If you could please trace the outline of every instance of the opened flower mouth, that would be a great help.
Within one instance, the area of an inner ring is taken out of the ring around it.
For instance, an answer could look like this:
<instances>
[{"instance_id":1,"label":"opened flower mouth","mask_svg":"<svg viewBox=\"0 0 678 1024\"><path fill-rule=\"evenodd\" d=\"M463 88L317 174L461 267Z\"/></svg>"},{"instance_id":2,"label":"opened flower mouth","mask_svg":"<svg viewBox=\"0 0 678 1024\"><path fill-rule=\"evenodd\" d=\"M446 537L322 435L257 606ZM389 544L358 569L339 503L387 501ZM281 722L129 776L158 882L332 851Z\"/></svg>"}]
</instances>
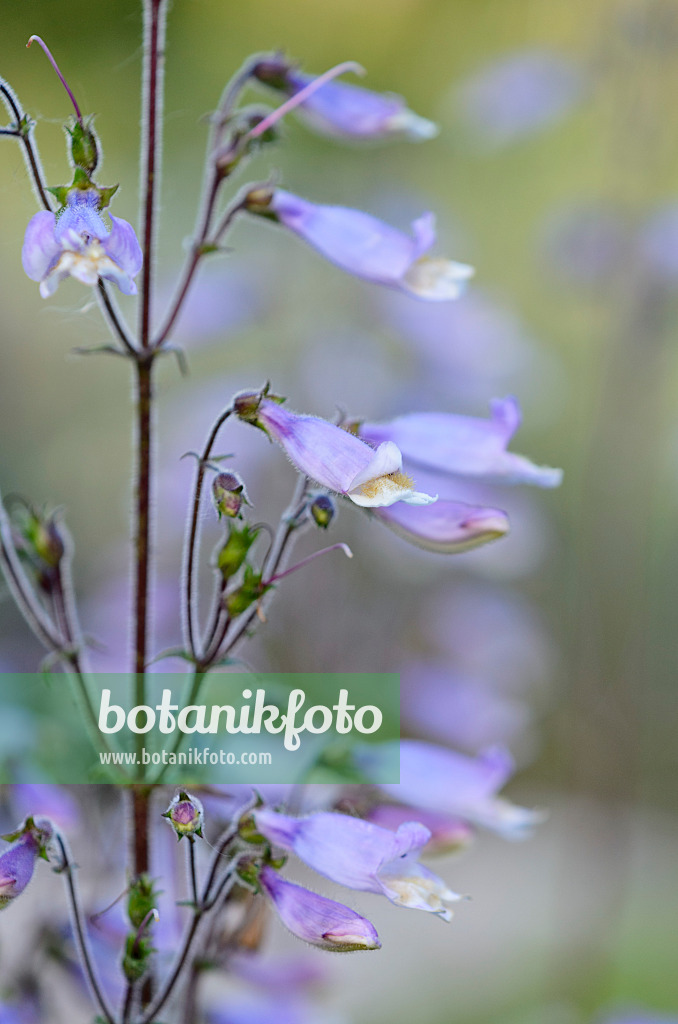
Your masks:
<instances>
[{"instance_id":1,"label":"opened flower mouth","mask_svg":"<svg viewBox=\"0 0 678 1024\"><path fill-rule=\"evenodd\" d=\"M110 215L112 226L110 232L101 218L99 193L94 189L72 189L60 214L42 211L34 215L27 227L22 252L22 261L25 272L33 280L40 282L40 292L44 299L51 296L65 278L72 277L89 286L96 285L100 279L113 281L123 294L134 295L137 290L133 279L140 271L144 259L133 228L128 222Z\"/></svg>"}]
</instances>

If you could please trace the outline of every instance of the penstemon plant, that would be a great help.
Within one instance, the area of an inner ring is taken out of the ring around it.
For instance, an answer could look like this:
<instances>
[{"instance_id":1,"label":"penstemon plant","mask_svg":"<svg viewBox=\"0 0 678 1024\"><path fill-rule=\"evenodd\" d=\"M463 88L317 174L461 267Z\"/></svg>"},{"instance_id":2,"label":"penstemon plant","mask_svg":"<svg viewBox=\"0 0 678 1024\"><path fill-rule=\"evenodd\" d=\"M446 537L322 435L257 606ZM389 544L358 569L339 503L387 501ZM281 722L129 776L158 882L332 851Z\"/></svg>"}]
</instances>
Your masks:
<instances>
[{"instance_id":1,"label":"penstemon plant","mask_svg":"<svg viewBox=\"0 0 678 1024\"><path fill-rule=\"evenodd\" d=\"M264 906L272 907L286 928L308 944L332 951L375 950L382 944L372 923L354 909L283 877L288 854L346 889L381 894L397 907L424 910L449 921L458 894L418 860L421 853L464 846L478 825L515 838L528 834L541 815L496 795L513 772L512 758L497 748L473 756L413 738L400 743L401 783L300 788L269 785L162 788L163 774L124 773L120 784L130 808L124 935L91 934L76 881L75 864L64 831L41 806L59 798L50 790L31 794L37 807L6 839L0 858L0 909L20 898L42 857L65 879L77 956L99 1023L133 1024L206 1020L221 1024L237 1018L228 1000L204 1010L200 982L208 968L231 973L258 987L256 1011L268 1020L293 1019L307 980L288 977L284 996L276 993L275 969L256 965ZM227 86L211 119L202 198L192 242L172 298L161 316L153 317L167 0L145 0L141 177L142 219L139 232L114 214L116 187L99 183L99 139L43 39L36 37L68 94L75 115L65 125L73 180L49 188L43 177L33 123L9 84L0 82L9 121L1 133L18 141L41 209L27 225L22 254L23 267L46 299L69 276L95 291L112 340L96 351L128 360L134 381L136 401L132 622L133 656L130 673L135 706L148 703L150 665L157 656L150 639L153 570L154 374L158 359L169 353L184 358L171 344L174 330L204 260L219 258L235 219L263 218L294 234L347 273L425 302L454 301L473 275L469 265L427 255L435 243L434 217L426 212L406 234L361 211L311 202L279 187L274 177L231 188L251 156L279 142L278 124L291 111L323 135L352 141L425 140L436 133L435 125L408 110L403 101L337 80L360 67L349 62L314 77L279 53L249 57ZM336 422L293 411L269 384L238 393L219 413L197 460L189 504L182 589L183 636L172 651L191 666L186 705L194 705L207 676L232 660L265 617L286 576L345 544L331 544L290 565L291 550L301 534L330 526L341 504L352 504L411 543L440 554L454 554L502 537L509 528L504 511L458 500L454 481L558 486L560 473L507 450L521 418L515 399L495 400L487 420L448 413L410 412L384 423L343 417ZM60 517L28 504L0 507L1 562L9 589L31 629L75 687L91 728L101 731L95 705L97 681L91 676L71 580L72 544ZM293 497L275 529L252 520L245 480L216 454L217 440L233 419L251 425L281 447L296 474ZM158 913L161 888L178 898L171 875L155 877L152 846L163 816L186 851L188 899L177 900L180 921L167 924ZM211 567L215 592L207 616L199 615L201 508L207 487L224 532ZM38 991L15 992L17 1020L43 1020ZM138 323L128 323L117 306L114 290L139 297ZM277 106L245 105L242 97L250 86L260 86ZM386 754L377 747L362 754L372 767ZM155 947L174 951L169 966ZM137 754L143 751L143 732L137 732Z\"/></svg>"}]
</instances>

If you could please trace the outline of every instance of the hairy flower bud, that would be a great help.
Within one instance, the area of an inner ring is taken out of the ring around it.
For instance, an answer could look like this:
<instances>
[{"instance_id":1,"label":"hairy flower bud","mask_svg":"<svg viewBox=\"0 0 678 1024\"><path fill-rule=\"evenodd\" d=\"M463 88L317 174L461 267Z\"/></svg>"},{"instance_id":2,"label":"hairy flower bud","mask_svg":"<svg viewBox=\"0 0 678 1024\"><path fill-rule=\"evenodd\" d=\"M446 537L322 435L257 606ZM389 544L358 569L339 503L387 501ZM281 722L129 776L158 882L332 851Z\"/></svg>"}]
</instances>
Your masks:
<instances>
[{"instance_id":1,"label":"hairy flower bud","mask_svg":"<svg viewBox=\"0 0 678 1024\"><path fill-rule=\"evenodd\" d=\"M333 499L327 494L321 493L315 496L309 507L310 514L318 527L327 529L336 515L336 505Z\"/></svg>"},{"instance_id":2,"label":"hairy flower bud","mask_svg":"<svg viewBox=\"0 0 678 1024\"><path fill-rule=\"evenodd\" d=\"M228 538L217 555L217 566L225 580L232 578L243 565L252 545L257 538L259 530L245 523L240 527L232 523Z\"/></svg>"},{"instance_id":3,"label":"hairy flower bud","mask_svg":"<svg viewBox=\"0 0 678 1024\"><path fill-rule=\"evenodd\" d=\"M31 509L23 528L23 536L32 554L48 569L53 569L58 566L65 552L65 545L55 520L55 516L44 517L35 511Z\"/></svg>"},{"instance_id":4,"label":"hairy flower bud","mask_svg":"<svg viewBox=\"0 0 678 1024\"><path fill-rule=\"evenodd\" d=\"M197 798L184 791L180 791L174 798L167 810L162 816L168 820L180 840L185 836L192 840L194 836L203 837L202 829L204 821L204 812L202 804Z\"/></svg>"},{"instance_id":5,"label":"hairy flower bud","mask_svg":"<svg viewBox=\"0 0 678 1024\"><path fill-rule=\"evenodd\" d=\"M225 605L228 613L231 618L239 616L249 608L265 594L270 585L263 585L262 576L247 565L241 586L226 596Z\"/></svg>"},{"instance_id":6,"label":"hairy flower bud","mask_svg":"<svg viewBox=\"0 0 678 1024\"><path fill-rule=\"evenodd\" d=\"M85 124L76 120L72 127L65 126L70 139L70 146L71 156L74 166L80 168L85 171L88 177L92 175L98 164L99 155L96 136L90 124Z\"/></svg>"},{"instance_id":7,"label":"hairy flower bud","mask_svg":"<svg viewBox=\"0 0 678 1024\"><path fill-rule=\"evenodd\" d=\"M214 478L212 486L214 503L219 517L236 518L240 516L242 505L249 503L243 482L237 474L221 472Z\"/></svg>"},{"instance_id":8,"label":"hairy flower bud","mask_svg":"<svg viewBox=\"0 0 678 1024\"><path fill-rule=\"evenodd\" d=\"M130 923L138 929L157 904L158 893L150 876L144 873L137 878L130 886L128 898L127 913Z\"/></svg>"}]
</instances>

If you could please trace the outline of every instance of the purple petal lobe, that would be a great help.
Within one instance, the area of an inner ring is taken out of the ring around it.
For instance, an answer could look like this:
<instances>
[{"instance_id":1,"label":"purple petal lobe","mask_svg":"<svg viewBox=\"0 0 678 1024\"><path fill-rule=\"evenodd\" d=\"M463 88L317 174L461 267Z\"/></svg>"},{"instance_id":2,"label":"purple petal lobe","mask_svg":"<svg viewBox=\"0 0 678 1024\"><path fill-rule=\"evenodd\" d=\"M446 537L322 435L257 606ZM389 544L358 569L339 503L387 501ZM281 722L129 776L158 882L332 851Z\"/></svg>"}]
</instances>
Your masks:
<instances>
[{"instance_id":1,"label":"purple petal lobe","mask_svg":"<svg viewBox=\"0 0 678 1024\"><path fill-rule=\"evenodd\" d=\"M282 922L294 935L314 945L333 951L354 951L380 948L381 944L374 926L365 918L339 903L314 893L302 887L284 880L271 867L263 867L259 876L262 886L271 899Z\"/></svg>"},{"instance_id":2,"label":"purple petal lobe","mask_svg":"<svg viewBox=\"0 0 678 1024\"><path fill-rule=\"evenodd\" d=\"M55 215L47 211L42 211L35 214L30 220L26 230L22 251L22 264L27 275L34 281L41 281L58 259L62 249L55 237Z\"/></svg>"},{"instance_id":3,"label":"purple petal lobe","mask_svg":"<svg viewBox=\"0 0 678 1024\"><path fill-rule=\"evenodd\" d=\"M453 554L468 550L504 536L509 530L509 522L505 513L497 509L470 506L459 502L439 500L434 504L422 507L400 503L385 507L374 509L374 513L380 521L403 539L432 552Z\"/></svg>"},{"instance_id":4,"label":"purple petal lobe","mask_svg":"<svg viewBox=\"0 0 678 1024\"><path fill-rule=\"evenodd\" d=\"M131 278L135 277L140 271L143 261L143 254L133 227L126 221L111 215L112 229L108 238L104 241L103 248L114 263Z\"/></svg>"}]
</instances>

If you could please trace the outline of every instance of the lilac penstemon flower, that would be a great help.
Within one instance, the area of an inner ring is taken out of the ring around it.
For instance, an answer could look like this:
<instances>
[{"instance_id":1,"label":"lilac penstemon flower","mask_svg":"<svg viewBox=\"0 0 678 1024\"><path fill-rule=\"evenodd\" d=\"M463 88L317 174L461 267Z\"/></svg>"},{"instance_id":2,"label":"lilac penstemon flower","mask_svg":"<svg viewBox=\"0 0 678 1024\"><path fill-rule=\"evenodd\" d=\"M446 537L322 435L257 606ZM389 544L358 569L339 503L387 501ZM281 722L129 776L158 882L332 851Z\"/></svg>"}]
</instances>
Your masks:
<instances>
[{"instance_id":1,"label":"lilac penstemon flower","mask_svg":"<svg viewBox=\"0 0 678 1024\"><path fill-rule=\"evenodd\" d=\"M400 500L415 505L434 503L435 497L415 491L413 481L402 473L402 458L396 445L390 441L373 448L349 432L321 418L291 412L274 399L258 393L244 393L236 397L235 410L240 418L264 429L270 437L280 444L297 469L323 486L346 496L356 504L365 507L387 506Z\"/></svg>"},{"instance_id":2,"label":"lilac penstemon flower","mask_svg":"<svg viewBox=\"0 0 678 1024\"><path fill-rule=\"evenodd\" d=\"M378 949L381 945L375 927L365 918L343 905L281 878L273 868L265 865L258 874L259 882L271 900L283 924L296 936L316 946L333 951L349 951Z\"/></svg>"},{"instance_id":3,"label":"lilac penstemon flower","mask_svg":"<svg viewBox=\"0 0 678 1024\"><path fill-rule=\"evenodd\" d=\"M22 261L25 272L33 280L40 282L40 293L44 299L53 294L62 280L70 276L89 286L95 286L100 279L113 281L124 294L133 295L137 290L133 279L141 269L143 258L133 227L127 222L110 214L112 227L109 232L101 216L99 192L93 188L72 188L68 194L65 206L59 214L42 211L33 216L27 227L22 252Z\"/></svg>"},{"instance_id":4,"label":"lilac penstemon flower","mask_svg":"<svg viewBox=\"0 0 678 1024\"><path fill-rule=\"evenodd\" d=\"M296 854L303 862L329 879L352 889L382 894L397 906L428 911L449 921L452 912L444 904L462 898L450 890L442 880L417 862L419 851L429 842L431 834L427 828L414 821L405 822L394 832L364 820L336 813L317 813L305 818L294 818L264 807L253 811L256 829L272 843Z\"/></svg>"},{"instance_id":5,"label":"lilac penstemon flower","mask_svg":"<svg viewBox=\"0 0 678 1024\"><path fill-rule=\"evenodd\" d=\"M507 839L518 840L528 837L545 816L543 811L520 807L496 795L514 772L515 766L511 755L502 748L492 748L471 757L438 745L414 740L401 740L400 745L400 784L381 784L379 788L393 799L411 808L417 807L460 818L498 833ZM392 757L388 750L373 746L357 753L356 758L363 769L377 772L380 760Z\"/></svg>"},{"instance_id":6,"label":"lilac penstemon flower","mask_svg":"<svg viewBox=\"0 0 678 1024\"><path fill-rule=\"evenodd\" d=\"M547 488L558 487L562 480L562 470L538 466L523 456L506 451L507 446L521 423L521 412L516 398L510 397L491 401L491 419L445 413L425 412L400 416L387 423L360 423L358 435L374 445L391 441L399 447L405 460L437 472L476 479L485 483L525 483Z\"/></svg>"},{"instance_id":7,"label":"lilac penstemon flower","mask_svg":"<svg viewBox=\"0 0 678 1024\"><path fill-rule=\"evenodd\" d=\"M312 127L328 135L356 141L379 141L394 138L404 138L414 141L421 141L433 138L438 134L438 125L410 111L401 97L391 94L382 94L345 82L329 81L299 104L297 111ZM316 80L316 76L302 72L280 57L261 60L252 73L258 81L291 97L296 95Z\"/></svg>"},{"instance_id":8,"label":"lilac penstemon flower","mask_svg":"<svg viewBox=\"0 0 678 1024\"><path fill-rule=\"evenodd\" d=\"M40 856L46 857L46 847L53 834L53 826L48 819L29 819L15 832L5 837L12 844L0 854L0 911L4 908L24 891L32 878L36 859Z\"/></svg>"},{"instance_id":9,"label":"lilac penstemon flower","mask_svg":"<svg viewBox=\"0 0 678 1024\"><path fill-rule=\"evenodd\" d=\"M425 256L435 242L435 219L433 213L426 213L413 222L410 236L366 213L349 208L316 204L281 189L252 192L246 206L250 212L268 217L296 234L336 265L356 276L374 283L386 285L421 299L432 301L452 300L460 297L474 269L463 263Z\"/></svg>"}]
</instances>

